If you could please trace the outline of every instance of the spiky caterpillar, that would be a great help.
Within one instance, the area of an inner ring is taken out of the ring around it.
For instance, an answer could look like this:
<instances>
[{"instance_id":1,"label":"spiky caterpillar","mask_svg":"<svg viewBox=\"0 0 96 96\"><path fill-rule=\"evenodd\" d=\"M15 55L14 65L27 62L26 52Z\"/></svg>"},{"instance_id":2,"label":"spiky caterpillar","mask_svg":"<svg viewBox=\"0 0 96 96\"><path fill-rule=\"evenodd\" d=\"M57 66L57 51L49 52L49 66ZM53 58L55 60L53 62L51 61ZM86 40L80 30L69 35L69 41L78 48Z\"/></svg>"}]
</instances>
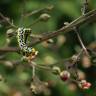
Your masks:
<instances>
[{"instance_id":1,"label":"spiky caterpillar","mask_svg":"<svg viewBox=\"0 0 96 96\"><path fill-rule=\"evenodd\" d=\"M31 29L29 28L18 28L17 31L17 38L20 49L28 56L31 55L32 56L37 55L38 52L33 48L32 47L28 47L26 44L26 40L27 38L25 37L31 33Z\"/></svg>"}]
</instances>

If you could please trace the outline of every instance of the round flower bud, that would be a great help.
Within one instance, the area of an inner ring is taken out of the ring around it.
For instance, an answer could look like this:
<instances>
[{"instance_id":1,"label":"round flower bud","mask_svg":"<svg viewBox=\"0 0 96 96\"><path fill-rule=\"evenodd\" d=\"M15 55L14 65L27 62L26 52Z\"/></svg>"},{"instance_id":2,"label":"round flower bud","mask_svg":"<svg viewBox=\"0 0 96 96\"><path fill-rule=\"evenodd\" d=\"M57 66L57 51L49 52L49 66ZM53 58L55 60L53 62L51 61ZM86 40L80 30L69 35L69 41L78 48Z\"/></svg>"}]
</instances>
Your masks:
<instances>
[{"instance_id":1,"label":"round flower bud","mask_svg":"<svg viewBox=\"0 0 96 96\"><path fill-rule=\"evenodd\" d=\"M54 41L51 39L47 40L48 45L49 44L52 44Z\"/></svg>"},{"instance_id":2,"label":"round flower bud","mask_svg":"<svg viewBox=\"0 0 96 96\"><path fill-rule=\"evenodd\" d=\"M9 38L6 38L6 42L8 45L11 41Z\"/></svg>"},{"instance_id":3,"label":"round flower bud","mask_svg":"<svg viewBox=\"0 0 96 96\"><path fill-rule=\"evenodd\" d=\"M40 20L43 21L47 21L51 16L49 14L45 13L40 15Z\"/></svg>"},{"instance_id":4,"label":"round flower bud","mask_svg":"<svg viewBox=\"0 0 96 96\"><path fill-rule=\"evenodd\" d=\"M48 6L45 8L49 11L50 11L55 7L52 5Z\"/></svg>"},{"instance_id":5,"label":"round flower bud","mask_svg":"<svg viewBox=\"0 0 96 96\"><path fill-rule=\"evenodd\" d=\"M52 72L57 75L60 74L61 71L59 67L55 66L52 68Z\"/></svg>"},{"instance_id":6,"label":"round flower bud","mask_svg":"<svg viewBox=\"0 0 96 96\"><path fill-rule=\"evenodd\" d=\"M86 81L87 80L81 80L79 83L79 87L83 89L89 89L91 87L91 83Z\"/></svg>"},{"instance_id":7,"label":"round flower bud","mask_svg":"<svg viewBox=\"0 0 96 96\"><path fill-rule=\"evenodd\" d=\"M78 56L77 55L73 55L71 59L75 62L76 60L77 62Z\"/></svg>"},{"instance_id":8,"label":"round flower bud","mask_svg":"<svg viewBox=\"0 0 96 96\"><path fill-rule=\"evenodd\" d=\"M82 84L82 89L89 89L91 87L91 83L87 82L84 84Z\"/></svg>"},{"instance_id":9,"label":"round flower bud","mask_svg":"<svg viewBox=\"0 0 96 96\"><path fill-rule=\"evenodd\" d=\"M66 26L69 25L69 22L64 22L65 27Z\"/></svg>"},{"instance_id":10,"label":"round flower bud","mask_svg":"<svg viewBox=\"0 0 96 96\"><path fill-rule=\"evenodd\" d=\"M69 79L70 77L70 73L67 71L62 71L60 74L60 76L61 80L65 81Z\"/></svg>"},{"instance_id":11,"label":"round flower bud","mask_svg":"<svg viewBox=\"0 0 96 96\"><path fill-rule=\"evenodd\" d=\"M8 29L6 33L7 35L7 37L11 37L14 36L14 29Z\"/></svg>"}]
</instances>

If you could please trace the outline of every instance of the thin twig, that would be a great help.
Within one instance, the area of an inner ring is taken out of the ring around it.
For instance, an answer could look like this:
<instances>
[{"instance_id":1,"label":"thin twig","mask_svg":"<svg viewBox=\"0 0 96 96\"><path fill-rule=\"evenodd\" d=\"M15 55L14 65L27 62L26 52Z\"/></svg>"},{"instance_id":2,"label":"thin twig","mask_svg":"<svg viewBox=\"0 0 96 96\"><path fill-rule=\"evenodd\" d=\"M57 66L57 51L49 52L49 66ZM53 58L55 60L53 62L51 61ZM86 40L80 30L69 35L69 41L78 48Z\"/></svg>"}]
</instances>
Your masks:
<instances>
[{"instance_id":1,"label":"thin twig","mask_svg":"<svg viewBox=\"0 0 96 96\"><path fill-rule=\"evenodd\" d=\"M72 62L70 63L71 65L69 66L74 66L74 65L78 60L78 59L82 53L83 51L82 49L76 56L76 58L74 60L71 58L73 57L70 57L66 59L60 60L57 62L53 64L46 64L48 65L44 64L36 64L36 62L30 61L29 64L25 65L26 67L31 67L32 69L32 75L34 78L35 74L35 68L41 69L45 69L44 70L52 72L52 67L55 66L62 64L66 64L64 65L68 64L65 62L69 62L72 61L73 60L73 63ZM26 62L22 59L18 60L10 61L0 60L0 63L6 64L5 65L10 63L12 66L17 65L18 65L24 61L24 62ZM30 63L30 66L29 65ZM72 59L72 60L71 60L71 59ZM72 64L71 64L71 63L72 63Z\"/></svg>"},{"instance_id":2,"label":"thin twig","mask_svg":"<svg viewBox=\"0 0 96 96\"><path fill-rule=\"evenodd\" d=\"M11 61L12 60L8 60L2 59L4 60L0 60L0 64L4 64L6 66L13 67L18 65L23 61L19 60L15 60Z\"/></svg>"},{"instance_id":3,"label":"thin twig","mask_svg":"<svg viewBox=\"0 0 96 96\"><path fill-rule=\"evenodd\" d=\"M70 25L64 26L58 30L51 32L43 32L46 33L43 37L42 35L42 38L35 40L36 41L31 43L32 46L47 40L51 38L53 38L57 36L62 33L66 33L72 31L74 27L78 27L83 24L86 23L88 23L94 20L96 20L95 15L96 17L96 10L93 10L87 13L83 16L81 16L70 23L68 24Z\"/></svg>"},{"instance_id":4,"label":"thin twig","mask_svg":"<svg viewBox=\"0 0 96 96\"><path fill-rule=\"evenodd\" d=\"M4 48L0 48L0 52L20 52L20 49L17 47L8 47Z\"/></svg>"},{"instance_id":5,"label":"thin twig","mask_svg":"<svg viewBox=\"0 0 96 96\"><path fill-rule=\"evenodd\" d=\"M16 28L18 27L16 26L11 22L10 21L7 17L5 17L0 11L0 17L6 21L10 26L11 24L11 27Z\"/></svg>"},{"instance_id":6,"label":"thin twig","mask_svg":"<svg viewBox=\"0 0 96 96\"><path fill-rule=\"evenodd\" d=\"M42 38L36 39L35 42L32 42L31 45L32 46L47 40L51 38L53 38L57 36L62 33L66 33L72 31L74 27L78 27L83 24L86 23L88 24L89 23L93 21L94 20L96 20L96 9L94 10L93 10L89 12L82 16L81 16L70 23L68 24L70 25L64 26L58 30L54 31L51 32L42 36ZM20 50L18 47L16 51L16 49L12 51L13 52L20 51ZM8 50L5 48L5 50L3 50L3 53L5 51L6 52L10 50ZM10 47L9 49L14 49L14 47ZM2 50L2 49L1 47L0 50L1 52ZM11 52L11 50L9 51ZM46 32L45 31L45 33L46 33Z\"/></svg>"},{"instance_id":7,"label":"thin twig","mask_svg":"<svg viewBox=\"0 0 96 96\"><path fill-rule=\"evenodd\" d=\"M40 21L40 18L37 18L36 20L29 25L27 27L33 28L31 27Z\"/></svg>"},{"instance_id":8,"label":"thin twig","mask_svg":"<svg viewBox=\"0 0 96 96\"><path fill-rule=\"evenodd\" d=\"M82 47L86 54L87 56L88 54L88 52L80 36L78 32L79 31L78 28L75 27L74 30L77 35L77 36Z\"/></svg>"},{"instance_id":9,"label":"thin twig","mask_svg":"<svg viewBox=\"0 0 96 96\"><path fill-rule=\"evenodd\" d=\"M45 10L50 11L48 10L52 10L54 6L52 5L51 5L47 6L47 7L36 10L33 11L25 14L23 15L24 17L25 18L33 15L41 12Z\"/></svg>"},{"instance_id":10,"label":"thin twig","mask_svg":"<svg viewBox=\"0 0 96 96\"><path fill-rule=\"evenodd\" d=\"M82 49L77 55L77 59L74 64L76 66L74 67L76 78L76 82L79 78L78 71L78 63L77 62L80 56L84 50Z\"/></svg>"},{"instance_id":11,"label":"thin twig","mask_svg":"<svg viewBox=\"0 0 96 96\"><path fill-rule=\"evenodd\" d=\"M32 76L35 77L35 66L33 64L32 69L32 74L33 72Z\"/></svg>"},{"instance_id":12,"label":"thin twig","mask_svg":"<svg viewBox=\"0 0 96 96\"><path fill-rule=\"evenodd\" d=\"M88 4L89 6L88 1L89 0L84 0L83 5L81 9L82 15L84 15L89 11Z\"/></svg>"}]
</instances>

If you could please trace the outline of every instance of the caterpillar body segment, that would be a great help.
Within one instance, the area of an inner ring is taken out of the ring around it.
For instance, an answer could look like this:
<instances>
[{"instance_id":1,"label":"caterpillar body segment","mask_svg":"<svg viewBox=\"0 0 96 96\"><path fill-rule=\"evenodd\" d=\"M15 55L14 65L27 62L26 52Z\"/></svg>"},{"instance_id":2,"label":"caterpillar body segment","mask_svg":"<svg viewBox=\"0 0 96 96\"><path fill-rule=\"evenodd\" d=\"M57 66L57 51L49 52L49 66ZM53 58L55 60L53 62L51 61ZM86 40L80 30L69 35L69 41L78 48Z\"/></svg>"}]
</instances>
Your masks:
<instances>
[{"instance_id":1,"label":"caterpillar body segment","mask_svg":"<svg viewBox=\"0 0 96 96\"><path fill-rule=\"evenodd\" d=\"M29 53L32 51L32 47L27 47L27 46L25 42L26 41L25 38L25 34L26 36L28 32L28 34L31 33L31 29L27 28L18 28L17 33L17 37L19 46L22 51Z\"/></svg>"}]
</instances>

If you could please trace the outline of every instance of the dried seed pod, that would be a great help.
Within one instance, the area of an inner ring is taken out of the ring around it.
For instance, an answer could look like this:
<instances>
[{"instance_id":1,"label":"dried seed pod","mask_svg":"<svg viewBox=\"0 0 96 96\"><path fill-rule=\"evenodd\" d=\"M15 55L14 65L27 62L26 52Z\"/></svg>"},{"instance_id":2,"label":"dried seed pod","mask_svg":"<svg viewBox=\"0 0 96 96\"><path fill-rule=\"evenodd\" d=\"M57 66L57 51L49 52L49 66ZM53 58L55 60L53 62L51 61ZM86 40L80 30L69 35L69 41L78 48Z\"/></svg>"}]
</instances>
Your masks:
<instances>
[{"instance_id":1,"label":"dried seed pod","mask_svg":"<svg viewBox=\"0 0 96 96\"><path fill-rule=\"evenodd\" d=\"M36 86L32 84L31 84L30 88L33 94L37 94L36 90Z\"/></svg>"},{"instance_id":2,"label":"dried seed pod","mask_svg":"<svg viewBox=\"0 0 96 96\"><path fill-rule=\"evenodd\" d=\"M49 94L50 94L50 90L48 88L48 83L45 82L40 80L37 76L33 78L31 79L33 79L31 83L30 89L31 89L32 94L38 95L41 94L46 94L44 95Z\"/></svg>"}]
</instances>

